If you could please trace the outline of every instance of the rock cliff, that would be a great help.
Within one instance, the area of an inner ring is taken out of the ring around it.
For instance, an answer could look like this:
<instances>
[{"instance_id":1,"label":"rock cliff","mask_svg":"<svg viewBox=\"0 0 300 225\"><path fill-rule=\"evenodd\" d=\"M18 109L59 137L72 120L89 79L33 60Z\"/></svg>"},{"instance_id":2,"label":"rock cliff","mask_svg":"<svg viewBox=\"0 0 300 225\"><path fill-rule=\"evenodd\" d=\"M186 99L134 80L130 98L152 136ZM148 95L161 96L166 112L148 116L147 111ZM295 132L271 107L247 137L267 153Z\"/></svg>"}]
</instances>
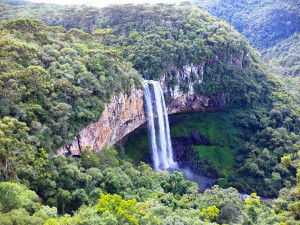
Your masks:
<instances>
[{"instance_id":1,"label":"rock cliff","mask_svg":"<svg viewBox=\"0 0 300 225\"><path fill-rule=\"evenodd\" d=\"M105 108L98 122L91 124L79 131L73 142L69 145L64 146L58 150L58 155L65 154L69 153L73 155L80 155L85 148L89 146L94 150L99 150L106 146L109 146L114 144L129 133L137 128L146 121L146 118L144 110L144 98L143 91L135 88L133 88L130 93L123 93L119 95L112 98L111 102L105 105Z\"/></svg>"},{"instance_id":2,"label":"rock cliff","mask_svg":"<svg viewBox=\"0 0 300 225\"><path fill-rule=\"evenodd\" d=\"M144 107L144 97L143 90L133 88L130 93L124 93L113 97L111 102L106 104L103 112L98 122L91 124L79 131L73 142L69 145L64 146L59 149L57 155L67 154L78 155L87 147L90 146L92 150L97 151L101 150L103 147L115 144L128 134L146 122L146 117ZM181 91L178 84L171 88L167 86L166 77L168 76L167 72L160 81L164 92L172 97L172 101L167 104L168 115L169 114L200 111L217 110L222 108L225 103L225 97L221 95L215 96L197 96L194 92L193 85L195 82L202 83L202 74L203 68L200 66L195 66L192 64L182 68L182 70L179 70L176 75L177 79L188 84L188 91L185 92ZM191 79L192 74L195 78L197 79Z\"/></svg>"}]
</instances>

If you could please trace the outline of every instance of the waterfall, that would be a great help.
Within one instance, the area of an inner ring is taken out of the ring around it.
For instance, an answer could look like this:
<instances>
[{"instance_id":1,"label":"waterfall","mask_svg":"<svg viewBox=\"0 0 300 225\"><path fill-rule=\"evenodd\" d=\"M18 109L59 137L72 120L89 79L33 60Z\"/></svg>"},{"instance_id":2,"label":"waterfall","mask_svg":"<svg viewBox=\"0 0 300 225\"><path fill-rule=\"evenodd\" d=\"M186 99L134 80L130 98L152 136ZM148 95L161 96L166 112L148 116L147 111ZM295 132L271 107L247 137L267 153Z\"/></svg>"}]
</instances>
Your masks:
<instances>
[{"instance_id":1,"label":"waterfall","mask_svg":"<svg viewBox=\"0 0 300 225\"><path fill-rule=\"evenodd\" d=\"M146 111L148 122L148 129L149 133L150 143L154 165L154 169L159 170L164 170L170 168L175 168L178 166L173 159L173 154L169 126L168 116L165 104L163 93L161 88L159 82L150 80L146 80L143 82L146 107Z\"/></svg>"}]
</instances>

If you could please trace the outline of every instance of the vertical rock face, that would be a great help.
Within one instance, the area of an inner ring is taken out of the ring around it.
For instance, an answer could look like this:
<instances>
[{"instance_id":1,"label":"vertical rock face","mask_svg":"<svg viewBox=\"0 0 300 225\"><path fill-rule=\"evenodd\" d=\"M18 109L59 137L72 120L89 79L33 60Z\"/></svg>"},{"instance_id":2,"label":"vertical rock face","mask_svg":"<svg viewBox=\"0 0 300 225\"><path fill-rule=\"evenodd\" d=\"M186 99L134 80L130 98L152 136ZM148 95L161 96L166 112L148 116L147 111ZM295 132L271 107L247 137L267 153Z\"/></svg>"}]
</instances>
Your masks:
<instances>
[{"instance_id":1,"label":"vertical rock face","mask_svg":"<svg viewBox=\"0 0 300 225\"><path fill-rule=\"evenodd\" d=\"M194 65L192 62L191 64L183 66L183 68L178 71L175 75L175 77L167 71L161 79L160 82L162 85L164 92L168 92L173 99L176 99L181 97L185 94L190 96L195 94L194 88L194 84L199 83L200 85L203 81L203 70L204 72L203 66L199 65ZM173 87L168 87L167 82L167 77L171 77L170 76L174 79L178 81L178 84ZM188 90L184 92L180 88L179 82L180 83L184 84L187 86Z\"/></svg>"},{"instance_id":2,"label":"vertical rock face","mask_svg":"<svg viewBox=\"0 0 300 225\"><path fill-rule=\"evenodd\" d=\"M71 145L64 146L58 150L58 155L70 153L73 155L80 155L85 148L89 146L96 151L101 149L106 146L109 146L114 144L122 138L145 122L146 118L144 110L144 97L143 90L133 88L130 93L123 93L117 96L113 97L111 102L105 105L105 108L98 122L91 124L79 131L78 135L75 138Z\"/></svg>"},{"instance_id":3,"label":"vertical rock face","mask_svg":"<svg viewBox=\"0 0 300 225\"><path fill-rule=\"evenodd\" d=\"M67 154L78 155L87 147L90 146L93 151L100 151L103 147L115 144L128 134L146 122L146 118L144 106L144 95L143 90L133 88L130 93L124 93L113 97L111 102L106 104L103 112L98 122L89 125L81 130L70 145L63 146L58 150L57 155ZM190 112L213 111L221 109L225 103L225 96L221 95L215 96L195 96L194 87L195 82L202 83L203 79L203 67L191 64L183 67L182 69L177 72L176 77L180 82L185 82L188 88L188 90L184 92L180 89L179 85L175 85L173 88L169 88L166 83L167 72L160 81L164 93L170 94L173 99L171 103L167 104L167 108L168 114Z\"/></svg>"},{"instance_id":4,"label":"vertical rock face","mask_svg":"<svg viewBox=\"0 0 300 225\"><path fill-rule=\"evenodd\" d=\"M173 100L167 106L168 114L190 112L213 111L221 109L225 103L225 96L220 94L215 96L200 96L196 95L194 88L194 84L201 84L204 80L203 74L204 70L204 66L200 65L195 65L193 63L184 66L174 75L170 74L170 72L166 72L162 77L160 81L161 84L165 93L169 94ZM167 84L167 77L173 77L178 81L178 84L173 87L169 87ZM184 84L188 90L184 91L180 88L180 84Z\"/></svg>"}]
</instances>

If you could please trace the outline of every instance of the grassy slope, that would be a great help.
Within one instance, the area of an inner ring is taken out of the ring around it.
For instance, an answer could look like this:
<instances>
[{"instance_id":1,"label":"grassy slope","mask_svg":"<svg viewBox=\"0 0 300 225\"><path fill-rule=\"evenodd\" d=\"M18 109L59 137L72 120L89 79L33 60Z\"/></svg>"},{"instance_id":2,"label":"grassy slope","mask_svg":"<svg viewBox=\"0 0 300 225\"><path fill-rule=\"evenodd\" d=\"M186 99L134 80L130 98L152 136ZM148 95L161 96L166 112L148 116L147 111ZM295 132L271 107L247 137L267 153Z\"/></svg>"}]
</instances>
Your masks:
<instances>
[{"instance_id":1,"label":"grassy slope","mask_svg":"<svg viewBox=\"0 0 300 225\"><path fill-rule=\"evenodd\" d=\"M234 171L235 163L234 157L236 153L235 147L240 140L238 137L239 130L234 126L234 118L237 112L238 111L233 111L229 112L224 112L202 113L196 113L177 115L173 116L183 121L171 127L171 133L172 137L185 136L192 132L198 132L205 136L205 137L209 139L211 146L193 146L193 149L195 152L201 159L206 161L208 165L215 169L219 175L223 177L227 177Z\"/></svg>"}]
</instances>

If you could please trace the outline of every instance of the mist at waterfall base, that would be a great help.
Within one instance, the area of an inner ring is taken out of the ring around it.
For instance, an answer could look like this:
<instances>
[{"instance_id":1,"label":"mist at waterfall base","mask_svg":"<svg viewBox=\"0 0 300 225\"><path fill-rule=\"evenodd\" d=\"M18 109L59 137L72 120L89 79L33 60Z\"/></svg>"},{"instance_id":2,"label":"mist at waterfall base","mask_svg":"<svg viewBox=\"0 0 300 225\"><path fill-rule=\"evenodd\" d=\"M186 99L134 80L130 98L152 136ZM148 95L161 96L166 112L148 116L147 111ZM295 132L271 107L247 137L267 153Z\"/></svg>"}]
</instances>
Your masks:
<instances>
[{"instance_id":1,"label":"mist at waterfall base","mask_svg":"<svg viewBox=\"0 0 300 225\"><path fill-rule=\"evenodd\" d=\"M179 168L178 164L174 161L173 154L172 145L170 135L168 116L164 99L164 95L159 82L150 80L144 80L143 84L144 88L144 92L146 107L145 106L148 123L148 132L153 162L153 170L166 170L170 172L179 171L184 173L184 178L196 182L199 186L201 192L210 185L211 181L208 177L203 176L192 173L189 168Z\"/></svg>"}]
</instances>

